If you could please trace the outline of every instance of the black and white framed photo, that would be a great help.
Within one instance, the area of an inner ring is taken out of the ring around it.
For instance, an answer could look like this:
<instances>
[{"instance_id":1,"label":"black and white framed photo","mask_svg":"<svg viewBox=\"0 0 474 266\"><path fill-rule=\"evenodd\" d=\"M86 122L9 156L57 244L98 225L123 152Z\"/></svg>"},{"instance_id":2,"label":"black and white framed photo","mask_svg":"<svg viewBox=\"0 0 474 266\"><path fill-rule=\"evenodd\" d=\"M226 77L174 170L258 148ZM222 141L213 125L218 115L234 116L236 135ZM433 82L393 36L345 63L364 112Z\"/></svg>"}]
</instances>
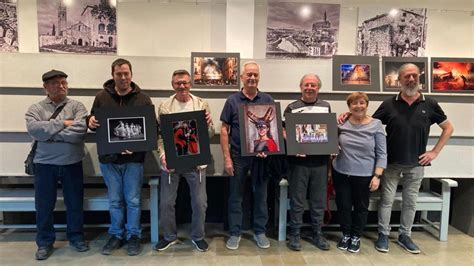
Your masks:
<instances>
[{"instance_id":1,"label":"black and white framed photo","mask_svg":"<svg viewBox=\"0 0 474 266\"><path fill-rule=\"evenodd\" d=\"M200 111L186 112L160 115L160 121L161 133L163 141L167 164L168 169L186 169L201 165L211 164L210 143L205 115L205 110Z\"/></svg>"},{"instance_id":2,"label":"black and white framed photo","mask_svg":"<svg viewBox=\"0 0 474 266\"><path fill-rule=\"evenodd\" d=\"M401 88L401 85L398 79L399 70L401 66L407 63L411 63L415 65L420 69L419 86L420 91L424 93L428 93L428 59L425 57L382 57L382 71L383 75L382 77L383 91L388 92L399 92Z\"/></svg>"},{"instance_id":3,"label":"black and white framed photo","mask_svg":"<svg viewBox=\"0 0 474 266\"><path fill-rule=\"evenodd\" d=\"M18 52L18 30L17 7L17 0L2 0L0 3L0 23L1 27L0 34L0 52Z\"/></svg>"},{"instance_id":4,"label":"black and white framed photo","mask_svg":"<svg viewBox=\"0 0 474 266\"><path fill-rule=\"evenodd\" d=\"M431 58L431 67L432 65L431 74L431 93L453 93L474 94L474 58Z\"/></svg>"},{"instance_id":5,"label":"black and white framed photo","mask_svg":"<svg viewBox=\"0 0 474 266\"><path fill-rule=\"evenodd\" d=\"M280 103L266 103L264 104L252 104L242 105L239 111L241 151L242 156L254 156L261 152L264 152L269 155L276 154L285 154L285 149L282 126Z\"/></svg>"},{"instance_id":6,"label":"black and white framed photo","mask_svg":"<svg viewBox=\"0 0 474 266\"><path fill-rule=\"evenodd\" d=\"M154 106L134 106L132 107L98 108L95 115L101 126L97 128L96 133L97 150L99 155L112 154L120 153L126 150L133 152L153 151L157 149L157 131L156 118Z\"/></svg>"},{"instance_id":7,"label":"black and white framed photo","mask_svg":"<svg viewBox=\"0 0 474 266\"><path fill-rule=\"evenodd\" d=\"M240 77L239 71L240 61L240 53L223 53L201 52L191 52L191 79L193 88L214 89L227 89L236 90L240 89L239 85Z\"/></svg>"},{"instance_id":8,"label":"black and white framed photo","mask_svg":"<svg viewBox=\"0 0 474 266\"><path fill-rule=\"evenodd\" d=\"M380 80L379 57L373 56L359 56L333 55L333 91L380 91Z\"/></svg>"},{"instance_id":9,"label":"black and white framed photo","mask_svg":"<svg viewBox=\"0 0 474 266\"><path fill-rule=\"evenodd\" d=\"M287 150L287 155L295 155L299 154L310 155L326 155L338 153L338 139L336 113L287 113L285 116L285 122Z\"/></svg>"}]
</instances>

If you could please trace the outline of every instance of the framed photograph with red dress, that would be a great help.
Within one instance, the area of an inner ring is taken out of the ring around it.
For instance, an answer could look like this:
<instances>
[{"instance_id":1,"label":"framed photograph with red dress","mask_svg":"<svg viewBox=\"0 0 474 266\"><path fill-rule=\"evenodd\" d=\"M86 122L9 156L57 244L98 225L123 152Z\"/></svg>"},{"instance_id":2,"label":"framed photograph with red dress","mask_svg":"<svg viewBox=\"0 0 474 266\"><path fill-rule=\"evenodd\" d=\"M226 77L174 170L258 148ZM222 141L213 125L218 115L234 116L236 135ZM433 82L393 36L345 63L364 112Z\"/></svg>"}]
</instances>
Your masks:
<instances>
[{"instance_id":1,"label":"framed photograph with red dress","mask_svg":"<svg viewBox=\"0 0 474 266\"><path fill-rule=\"evenodd\" d=\"M239 113L241 144L241 152L242 156L254 156L261 152L264 152L269 155L276 154L285 154L285 150L282 127L280 103L266 103L264 104L250 104L244 105L239 109Z\"/></svg>"}]
</instances>

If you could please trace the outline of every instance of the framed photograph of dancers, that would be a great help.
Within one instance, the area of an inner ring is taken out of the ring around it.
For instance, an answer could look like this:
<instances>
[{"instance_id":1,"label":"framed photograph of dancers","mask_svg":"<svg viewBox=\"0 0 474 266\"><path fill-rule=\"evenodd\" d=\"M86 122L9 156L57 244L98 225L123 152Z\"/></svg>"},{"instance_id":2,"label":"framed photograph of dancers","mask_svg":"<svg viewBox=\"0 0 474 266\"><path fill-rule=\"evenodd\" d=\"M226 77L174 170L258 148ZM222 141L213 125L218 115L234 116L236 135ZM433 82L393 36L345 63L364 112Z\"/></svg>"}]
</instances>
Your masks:
<instances>
[{"instance_id":1,"label":"framed photograph of dancers","mask_svg":"<svg viewBox=\"0 0 474 266\"><path fill-rule=\"evenodd\" d=\"M100 155L121 153L126 150L133 152L140 152L157 150L157 126L154 106L133 106L135 107L98 108L95 115L100 124L96 131L96 139L98 154Z\"/></svg>"},{"instance_id":2,"label":"framed photograph of dancers","mask_svg":"<svg viewBox=\"0 0 474 266\"><path fill-rule=\"evenodd\" d=\"M161 134L164 146L167 164L168 169L186 169L201 165L211 164L210 142L208 132L208 128L205 117L205 110L200 111L186 112L160 115L160 120Z\"/></svg>"},{"instance_id":3,"label":"framed photograph of dancers","mask_svg":"<svg viewBox=\"0 0 474 266\"><path fill-rule=\"evenodd\" d=\"M338 153L338 139L336 113L285 113L285 122L287 150L287 155L295 155L299 154L310 155L328 155Z\"/></svg>"},{"instance_id":4,"label":"framed photograph of dancers","mask_svg":"<svg viewBox=\"0 0 474 266\"><path fill-rule=\"evenodd\" d=\"M280 103L267 103L263 104L251 104L243 105L239 110L240 131L241 149L242 156L256 156L258 153L263 152L268 155L277 154L285 154L285 148L282 127Z\"/></svg>"},{"instance_id":5,"label":"framed photograph of dancers","mask_svg":"<svg viewBox=\"0 0 474 266\"><path fill-rule=\"evenodd\" d=\"M191 81L194 89L225 89L236 90L240 89L239 85L240 77L239 71L240 61L240 53L229 53L191 52Z\"/></svg>"},{"instance_id":6,"label":"framed photograph of dancers","mask_svg":"<svg viewBox=\"0 0 474 266\"><path fill-rule=\"evenodd\" d=\"M380 91L380 80L379 57L375 56L357 56L335 55L333 57L333 91Z\"/></svg>"}]
</instances>

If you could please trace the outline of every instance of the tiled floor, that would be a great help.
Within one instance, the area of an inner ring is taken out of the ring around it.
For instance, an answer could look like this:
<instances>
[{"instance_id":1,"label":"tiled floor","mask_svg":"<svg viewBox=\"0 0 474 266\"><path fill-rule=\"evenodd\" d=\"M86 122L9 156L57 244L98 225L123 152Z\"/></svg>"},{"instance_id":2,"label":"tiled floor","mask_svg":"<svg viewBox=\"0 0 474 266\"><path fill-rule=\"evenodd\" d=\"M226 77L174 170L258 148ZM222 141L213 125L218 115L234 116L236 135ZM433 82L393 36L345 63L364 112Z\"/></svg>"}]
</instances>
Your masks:
<instances>
[{"instance_id":1,"label":"tiled floor","mask_svg":"<svg viewBox=\"0 0 474 266\"><path fill-rule=\"evenodd\" d=\"M299 252L294 252L287 249L285 243L271 239L272 248L265 250L257 248L252 240L251 234L243 235L240 247L237 251L232 251L225 248L226 234L219 225L208 225L206 238L210 246L209 251L203 253L195 250L190 240L186 238L187 226L181 227L183 237L181 243L163 252L152 251L152 245L144 240L143 249L140 255L135 257L127 256L125 247L117 251L112 256L104 256L100 254L101 247L105 244L107 236L104 230L96 231L87 230L87 238L90 242L91 250L84 253L78 253L69 248L63 232L58 233L58 239L55 244L55 250L53 254L48 260L41 262L35 261L34 254L36 247L34 240L35 233L15 230L0 230L0 265L79 265L83 266L100 265L216 265L268 265L272 266L283 265L430 265L447 265L452 266L465 265L474 266L474 238L468 236L451 227L448 242L441 242L428 232L420 231L413 233L413 238L422 250L421 254L413 255L406 252L396 244L396 233L392 233L390 245L390 252L386 254L378 252L373 248L373 242L376 237L376 231L368 232L362 240L361 252L357 255L341 251L335 248L340 232L327 232L327 236L331 244L331 250L324 252L314 247L308 241L303 240L303 250Z\"/></svg>"}]
</instances>

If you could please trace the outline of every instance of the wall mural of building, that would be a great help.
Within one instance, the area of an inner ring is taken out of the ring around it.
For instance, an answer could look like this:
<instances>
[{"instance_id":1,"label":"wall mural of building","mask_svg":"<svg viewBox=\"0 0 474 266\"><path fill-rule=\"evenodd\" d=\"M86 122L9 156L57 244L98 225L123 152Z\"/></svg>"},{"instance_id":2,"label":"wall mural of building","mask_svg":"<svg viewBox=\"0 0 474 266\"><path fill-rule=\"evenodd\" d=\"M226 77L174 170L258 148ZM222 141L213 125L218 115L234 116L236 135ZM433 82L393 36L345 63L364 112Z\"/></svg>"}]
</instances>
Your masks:
<instances>
[{"instance_id":1,"label":"wall mural of building","mask_svg":"<svg viewBox=\"0 0 474 266\"><path fill-rule=\"evenodd\" d=\"M62 53L115 54L117 50L116 8L116 0L38 0L38 22L39 44L40 52Z\"/></svg>"},{"instance_id":2,"label":"wall mural of building","mask_svg":"<svg viewBox=\"0 0 474 266\"><path fill-rule=\"evenodd\" d=\"M405 9L379 10L372 8L359 8L359 21L358 26L356 55L377 56L418 57L424 56L426 44L427 20L426 13L428 9Z\"/></svg>"},{"instance_id":3,"label":"wall mural of building","mask_svg":"<svg viewBox=\"0 0 474 266\"><path fill-rule=\"evenodd\" d=\"M17 0L0 0L0 52L14 52L18 51L18 43L17 20Z\"/></svg>"},{"instance_id":4,"label":"wall mural of building","mask_svg":"<svg viewBox=\"0 0 474 266\"><path fill-rule=\"evenodd\" d=\"M330 57L336 53L338 44L338 39L340 12L340 5L336 4L298 3L268 2L266 53L266 58L301 58Z\"/></svg>"}]
</instances>

